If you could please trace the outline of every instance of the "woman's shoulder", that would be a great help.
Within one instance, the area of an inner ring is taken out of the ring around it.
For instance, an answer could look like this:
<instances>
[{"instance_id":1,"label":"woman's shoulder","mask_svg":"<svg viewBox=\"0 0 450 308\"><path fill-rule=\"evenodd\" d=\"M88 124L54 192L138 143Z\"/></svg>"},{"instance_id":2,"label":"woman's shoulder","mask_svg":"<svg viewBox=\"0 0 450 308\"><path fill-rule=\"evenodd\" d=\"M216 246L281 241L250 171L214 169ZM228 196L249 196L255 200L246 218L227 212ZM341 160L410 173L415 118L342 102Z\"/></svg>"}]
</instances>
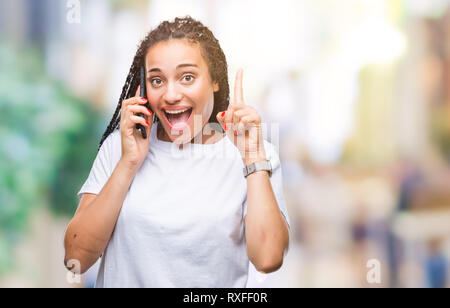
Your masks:
<instances>
[{"instance_id":1,"label":"woman's shoulder","mask_svg":"<svg viewBox=\"0 0 450 308\"><path fill-rule=\"evenodd\" d=\"M110 146L116 144L119 140L120 142L120 130L116 128L110 133L104 141L103 144Z\"/></svg>"},{"instance_id":2,"label":"woman's shoulder","mask_svg":"<svg viewBox=\"0 0 450 308\"><path fill-rule=\"evenodd\" d=\"M119 150L121 150L121 139L120 130L118 129L114 129L106 138L102 144L102 145L99 151L102 152L106 153L107 155L111 155Z\"/></svg>"},{"instance_id":3,"label":"woman's shoulder","mask_svg":"<svg viewBox=\"0 0 450 308\"><path fill-rule=\"evenodd\" d=\"M120 141L121 137L120 130L121 129L118 128L114 129L108 137L111 137L112 141L115 142Z\"/></svg>"}]
</instances>

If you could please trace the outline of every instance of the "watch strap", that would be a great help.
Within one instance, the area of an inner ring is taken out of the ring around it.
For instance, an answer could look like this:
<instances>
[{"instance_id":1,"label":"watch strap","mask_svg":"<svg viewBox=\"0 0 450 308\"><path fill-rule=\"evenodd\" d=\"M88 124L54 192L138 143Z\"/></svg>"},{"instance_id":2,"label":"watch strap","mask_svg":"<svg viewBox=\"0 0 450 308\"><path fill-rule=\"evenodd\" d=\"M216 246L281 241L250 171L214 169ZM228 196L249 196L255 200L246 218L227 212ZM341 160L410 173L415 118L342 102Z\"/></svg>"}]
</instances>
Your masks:
<instances>
[{"instance_id":1,"label":"watch strap","mask_svg":"<svg viewBox=\"0 0 450 308\"><path fill-rule=\"evenodd\" d=\"M260 161L247 165L243 168L244 177L246 177L251 174L258 171L268 171L269 173L269 177L271 177L272 173L272 168L269 160L264 160L266 161Z\"/></svg>"}]
</instances>

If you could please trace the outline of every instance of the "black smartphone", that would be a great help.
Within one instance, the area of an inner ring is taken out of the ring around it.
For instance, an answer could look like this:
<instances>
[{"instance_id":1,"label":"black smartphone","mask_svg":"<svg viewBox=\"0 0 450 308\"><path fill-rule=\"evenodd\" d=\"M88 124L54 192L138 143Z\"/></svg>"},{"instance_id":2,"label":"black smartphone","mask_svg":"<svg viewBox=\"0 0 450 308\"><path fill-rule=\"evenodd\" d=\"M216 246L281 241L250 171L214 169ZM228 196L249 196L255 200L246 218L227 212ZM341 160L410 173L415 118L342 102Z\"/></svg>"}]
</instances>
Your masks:
<instances>
[{"instance_id":1,"label":"black smartphone","mask_svg":"<svg viewBox=\"0 0 450 308\"><path fill-rule=\"evenodd\" d=\"M146 96L146 85L145 72L145 68L143 65L140 69L140 97L148 98ZM145 128L142 124L136 124L136 129L140 130L141 133L143 138L145 139L147 138L147 134ZM152 111L153 112L150 105L148 101L143 105ZM136 114L144 118L144 114L140 113ZM153 115L153 119L155 118L154 113Z\"/></svg>"}]
</instances>

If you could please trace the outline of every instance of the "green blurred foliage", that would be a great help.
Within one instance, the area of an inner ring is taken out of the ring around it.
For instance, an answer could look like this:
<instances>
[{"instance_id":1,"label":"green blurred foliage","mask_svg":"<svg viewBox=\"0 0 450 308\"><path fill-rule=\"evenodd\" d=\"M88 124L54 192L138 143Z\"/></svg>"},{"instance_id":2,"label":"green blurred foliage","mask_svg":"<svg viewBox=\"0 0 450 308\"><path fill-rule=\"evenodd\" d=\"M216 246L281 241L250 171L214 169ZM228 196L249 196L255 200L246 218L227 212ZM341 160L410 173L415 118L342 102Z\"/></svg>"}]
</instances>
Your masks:
<instances>
[{"instance_id":1,"label":"green blurred foliage","mask_svg":"<svg viewBox=\"0 0 450 308\"><path fill-rule=\"evenodd\" d=\"M2 146L0 150L0 276L14 265L13 247L20 239L20 234L26 231L30 213L37 208L43 206L50 207L54 214L72 216L78 203L76 194L87 176L96 153L102 128L100 112L94 109L89 102L76 98L60 83L50 78L46 73L41 54L31 46L13 46L7 43L0 43L0 139Z\"/></svg>"}]
</instances>

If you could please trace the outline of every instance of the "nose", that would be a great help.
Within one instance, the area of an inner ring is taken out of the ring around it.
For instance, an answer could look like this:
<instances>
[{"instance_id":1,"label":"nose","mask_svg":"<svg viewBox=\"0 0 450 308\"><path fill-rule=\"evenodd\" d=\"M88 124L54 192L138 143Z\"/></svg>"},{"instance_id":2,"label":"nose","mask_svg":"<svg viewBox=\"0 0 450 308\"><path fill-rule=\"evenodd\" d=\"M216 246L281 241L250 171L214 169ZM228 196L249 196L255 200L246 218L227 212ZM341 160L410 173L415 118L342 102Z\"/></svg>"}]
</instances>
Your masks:
<instances>
[{"instance_id":1,"label":"nose","mask_svg":"<svg viewBox=\"0 0 450 308\"><path fill-rule=\"evenodd\" d=\"M169 82L166 88L166 90L163 96L164 101L167 103L175 103L181 100L182 99L182 95L180 91L177 88L176 84L171 82Z\"/></svg>"}]
</instances>

